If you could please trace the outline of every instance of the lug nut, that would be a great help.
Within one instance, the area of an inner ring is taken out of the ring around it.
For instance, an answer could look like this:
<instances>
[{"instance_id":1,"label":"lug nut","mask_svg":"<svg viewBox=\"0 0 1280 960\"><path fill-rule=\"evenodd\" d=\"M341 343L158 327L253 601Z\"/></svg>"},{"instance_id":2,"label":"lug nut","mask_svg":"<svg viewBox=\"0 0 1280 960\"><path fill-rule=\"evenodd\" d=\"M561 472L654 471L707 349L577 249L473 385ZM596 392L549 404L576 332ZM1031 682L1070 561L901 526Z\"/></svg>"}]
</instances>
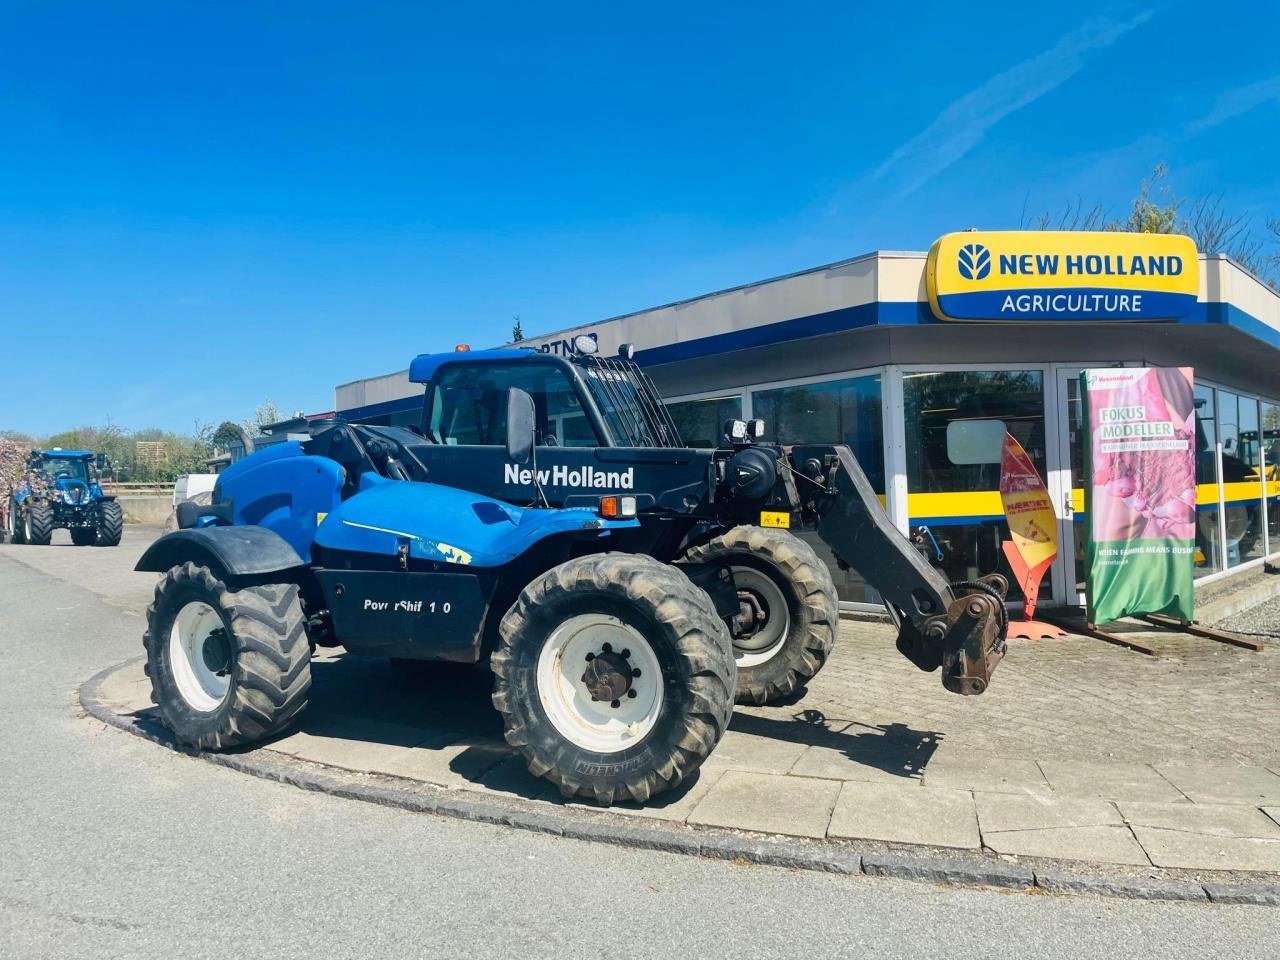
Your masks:
<instances>
[{"instance_id":1,"label":"lug nut","mask_svg":"<svg viewBox=\"0 0 1280 960\"><path fill-rule=\"evenodd\" d=\"M616 700L611 701L611 707L615 709L620 707L620 701L615 699Z\"/></svg>"},{"instance_id":2,"label":"lug nut","mask_svg":"<svg viewBox=\"0 0 1280 960\"><path fill-rule=\"evenodd\" d=\"M631 675L633 678L637 678L641 676L641 672L640 668L633 668Z\"/></svg>"},{"instance_id":3,"label":"lug nut","mask_svg":"<svg viewBox=\"0 0 1280 960\"><path fill-rule=\"evenodd\" d=\"M587 653L585 657L586 662L592 662L595 658L595 653Z\"/></svg>"},{"instance_id":4,"label":"lug nut","mask_svg":"<svg viewBox=\"0 0 1280 960\"><path fill-rule=\"evenodd\" d=\"M602 644L602 653L608 653L612 652L612 645L608 642Z\"/></svg>"},{"instance_id":5,"label":"lug nut","mask_svg":"<svg viewBox=\"0 0 1280 960\"><path fill-rule=\"evenodd\" d=\"M637 692L634 688L628 690L627 693L628 698L633 699L637 698Z\"/></svg>"},{"instance_id":6,"label":"lug nut","mask_svg":"<svg viewBox=\"0 0 1280 960\"><path fill-rule=\"evenodd\" d=\"M629 659L631 652L628 648L624 648L621 652L621 656L625 659Z\"/></svg>"}]
</instances>

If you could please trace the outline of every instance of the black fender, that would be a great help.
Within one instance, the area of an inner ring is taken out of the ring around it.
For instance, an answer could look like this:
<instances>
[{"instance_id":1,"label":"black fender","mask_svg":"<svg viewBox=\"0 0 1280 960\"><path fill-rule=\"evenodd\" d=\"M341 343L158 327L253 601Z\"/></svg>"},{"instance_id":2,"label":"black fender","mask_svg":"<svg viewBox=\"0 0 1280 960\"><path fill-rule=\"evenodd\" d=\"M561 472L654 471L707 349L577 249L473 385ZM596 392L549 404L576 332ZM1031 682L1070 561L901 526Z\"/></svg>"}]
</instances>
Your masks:
<instances>
[{"instance_id":1,"label":"black fender","mask_svg":"<svg viewBox=\"0 0 1280 960\"><path fill-rule=\"evenodd\" d=\"M251 525L240 525L178 530L163 536L152 544L138 561L135 570L161 573L188 561L236 576L254 576L291 570L305 566L305 562L288 542L268 528Z\"/></svg>"}]
</instances>

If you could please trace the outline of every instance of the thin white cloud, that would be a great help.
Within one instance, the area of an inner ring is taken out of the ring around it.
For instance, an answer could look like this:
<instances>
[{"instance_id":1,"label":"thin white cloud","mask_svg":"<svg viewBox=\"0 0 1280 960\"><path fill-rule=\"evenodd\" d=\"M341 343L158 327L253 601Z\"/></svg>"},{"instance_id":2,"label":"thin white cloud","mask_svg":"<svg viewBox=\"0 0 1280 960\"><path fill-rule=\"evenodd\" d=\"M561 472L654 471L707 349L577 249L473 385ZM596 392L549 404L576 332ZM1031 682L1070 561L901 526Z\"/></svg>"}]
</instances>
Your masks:
<instances>
[{"instance_id":1,"label":"thin white cloud","mask_svg":"<svg viewBox=\"0 0 1280 960\"><path fill-rule=\"evenodd\" d=\"M898 197L908 195L961 158L977 145L989 129L1005 117L1052 91L1081 70L1095 53L1113 44L1121 37L1150 19L1152 11L1145 11L1121 22L1105 17L1094 17L1063 37L1051 48L993 77L947 106L929 126L898 148L873 174L873 178L899 182Z\"/></svg>"},{"instance_id":2,"label":"thin white cloud","mask_svg":"<svg viewBox=\"0 0 1280 960\"><path fill-rule=\"evenodd\" d=\"M1251 84L1230 90L1219 96L1213 107L1206 115L1188 125L1188 133L1197 133L1218 125L1252 110L1270 101L1280 102L1280 75Z\"/></svg>"}]
</instances>

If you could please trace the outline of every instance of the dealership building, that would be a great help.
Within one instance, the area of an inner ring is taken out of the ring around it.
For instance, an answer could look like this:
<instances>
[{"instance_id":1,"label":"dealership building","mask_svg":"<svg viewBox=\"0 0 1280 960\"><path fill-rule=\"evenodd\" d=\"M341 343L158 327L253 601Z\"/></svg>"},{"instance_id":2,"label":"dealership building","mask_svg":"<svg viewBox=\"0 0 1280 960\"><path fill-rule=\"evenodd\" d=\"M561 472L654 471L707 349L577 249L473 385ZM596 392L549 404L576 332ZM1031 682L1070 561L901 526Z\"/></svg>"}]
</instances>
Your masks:
<instances>
[{"instance_id":1,"label":"dealership building","mask_svg":"<svg viewBox=\"0 0 1280 960\"><path fill-rule=\"evenodd\" d=\"M1083 437L1079 376L1085 368L1132 366L1194 367L1197 416L1196 577L1203 584L1259 568L1280 549L1280 294L1225 257L1198 255L1187 238L1123 234L948 233L927 253L879 252L529 339L519 345L557 354L572 352L578 336L591 336L604 356L628 343L669 404L687 445L716 445L726 419L762 418L769 441L849 444L896 524L954 581L1008 569L1000 543L1009 538L999 491L1000 458L975 457L956 448L965 421L999 421L1021 443L1044 478L1057 513L1059 554L1039 593L1041 605L1081 604L1084 584ZM355 422L418 424L423 390L403 371L337 386L334 402L339 415ZM858 605L878 599L856 574L834 569L841 600Z\"/></svg>"}]
</instances>

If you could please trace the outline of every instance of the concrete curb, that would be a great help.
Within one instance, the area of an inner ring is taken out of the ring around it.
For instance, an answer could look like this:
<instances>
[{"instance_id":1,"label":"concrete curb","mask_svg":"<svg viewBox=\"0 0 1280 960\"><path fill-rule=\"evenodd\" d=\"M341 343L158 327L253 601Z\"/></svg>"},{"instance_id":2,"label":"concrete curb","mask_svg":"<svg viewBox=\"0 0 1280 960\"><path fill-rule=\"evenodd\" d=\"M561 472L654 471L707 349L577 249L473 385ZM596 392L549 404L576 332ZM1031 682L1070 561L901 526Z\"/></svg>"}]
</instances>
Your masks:
<instances>
[{"instance_id":1,"label":"concrete curb","mask_svg":"<svg viewBox=\"0 0 1280 960\"><path fill-rule=\"evenodd\" d=\"M1268 572L1260 581L1246 588L1229 593L1218 599L1209 601L1196 607L1195 614L1198 621L1207 624L1214 624L1265 602L1280 595L1280 575Z\"/></svg>"},{"instance_id":2,"label":"concrete curb","mask_svg":"<svg viewBox=\"0 0 1280 960\"><path fill-rule=\"evenodd\" d=\"M179 745L159 724L143 724L115 712L100 700L100 690L107 677L136 658L100 671L80 686L77 697L87 714L103 723L191 757L271 781L347 799L582 840L724 860L840 874L885 877L942 885L1156 900L1280 906L1280 883L1186 881L1144 876L1078 874L1057 866L1043 869L986 855L962 856L936 854L923 847L919 853L862 849L840 842L791 840L679 825L638 824L623 815L566 808L534 810L527 801L494 797L388 777L369 777L279 755L265 756L263 752L207 753Z\"/></svg>"}]
</instances>

